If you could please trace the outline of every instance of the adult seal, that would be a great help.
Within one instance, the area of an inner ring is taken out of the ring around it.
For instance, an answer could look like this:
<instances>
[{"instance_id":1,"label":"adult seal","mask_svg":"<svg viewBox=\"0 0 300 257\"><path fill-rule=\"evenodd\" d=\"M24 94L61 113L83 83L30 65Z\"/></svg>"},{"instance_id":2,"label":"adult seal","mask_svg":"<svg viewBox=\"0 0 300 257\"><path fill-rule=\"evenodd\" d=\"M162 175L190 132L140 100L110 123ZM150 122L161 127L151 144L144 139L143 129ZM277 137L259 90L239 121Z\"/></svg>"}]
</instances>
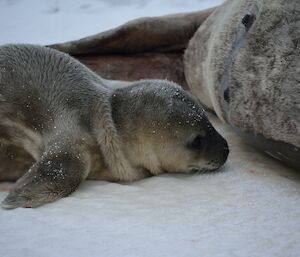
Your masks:
<instances>
[{"instance_id":1,"label":"adult seal","mask_svg":"<svg viewBox=\"0 0 300 257\"><path fill-rule=\"evenodd\" d=\"M36 160L28 171L18 180L14 188L2 203L3 207L8 209L20 207L35 207L56 200L73 192L84 179L89 177L114 181L133 181L164 172L201 172L215 170L224 164L229 153L226 140L211 126L199 102L175 83L164 80L143 80L129 83L120 81L111 81L103 79L67 54L45 47L29 45L5 45L0 48L0 138L2 144L12 144L24 149ZM96 166L102 169L95 170Z\"/></svg>"}]
</instances>

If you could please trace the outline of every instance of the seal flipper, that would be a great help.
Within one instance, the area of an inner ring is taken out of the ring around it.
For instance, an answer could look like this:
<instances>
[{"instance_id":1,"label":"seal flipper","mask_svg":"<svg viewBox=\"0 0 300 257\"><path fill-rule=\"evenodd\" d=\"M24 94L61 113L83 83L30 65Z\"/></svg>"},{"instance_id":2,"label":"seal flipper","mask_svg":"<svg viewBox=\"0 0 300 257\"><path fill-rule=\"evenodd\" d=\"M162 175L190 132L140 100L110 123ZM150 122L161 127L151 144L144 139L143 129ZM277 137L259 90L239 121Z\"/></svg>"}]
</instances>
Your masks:
<instances>
[{"instance_id":1,"label":"seal flipper","mask_svg":"<svg viewBox=\"0 0 300 257\"><path fill-rule=\"evenodd\" d=\"M189 13L184 13L155 17L138 18L123 25L113 29L87 37L81 39L58 44L49 45L49 47L74 55L79 55L88 54L92 55L127 54L133 54L149 52L160 52L181 51L185 49L190 39L199 27L207 18L211 14L215 8L208 9Z\"/></svg>"},{"instance_id":2,"label":"seal flipper","mask_svg":"<svg viewBox=\"0 0 300 257\"><path fill-rule=\"evenodd\" d=\"M64 149L58 153L51 150L51 149L44 153L39 161L34 164L17 182L14 188L5 199L2 203L2 207L6 209L12 209L20 207L37 207L46 203L52 202L63 197L65 197L74 192L79 185L84 179L89 171L90 161L90 156L85 153L79 147Z\"/></svg>"}]
</instances>

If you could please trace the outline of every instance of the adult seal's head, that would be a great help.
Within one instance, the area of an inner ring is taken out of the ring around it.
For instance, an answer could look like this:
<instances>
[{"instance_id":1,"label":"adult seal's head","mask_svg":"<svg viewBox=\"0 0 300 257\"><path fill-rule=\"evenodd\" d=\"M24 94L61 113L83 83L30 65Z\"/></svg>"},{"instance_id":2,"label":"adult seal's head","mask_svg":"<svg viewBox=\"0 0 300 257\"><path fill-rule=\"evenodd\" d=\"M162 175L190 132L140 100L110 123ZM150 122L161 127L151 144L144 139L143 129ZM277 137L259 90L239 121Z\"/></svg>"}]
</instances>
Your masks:
<instances>
[{"instance_id":1,"label":"adult seal's head","mask_svg":"<svg viewBox=\"0 0 300 257\"><path fill-rule=\"evenodd\" d=\"M198 97L202 103L216 112L219 118L230 124L232 128L248 142L273 157L298 170L300 166L300 122L299 118L300 108L299 72L300 60L299 36L300 32L300 0L254 0L250 1L244 0L227 0L221 7L217 8L199 28L190 41L185 53L185 76L192 93Z\"/></svg>"}]
</instances>

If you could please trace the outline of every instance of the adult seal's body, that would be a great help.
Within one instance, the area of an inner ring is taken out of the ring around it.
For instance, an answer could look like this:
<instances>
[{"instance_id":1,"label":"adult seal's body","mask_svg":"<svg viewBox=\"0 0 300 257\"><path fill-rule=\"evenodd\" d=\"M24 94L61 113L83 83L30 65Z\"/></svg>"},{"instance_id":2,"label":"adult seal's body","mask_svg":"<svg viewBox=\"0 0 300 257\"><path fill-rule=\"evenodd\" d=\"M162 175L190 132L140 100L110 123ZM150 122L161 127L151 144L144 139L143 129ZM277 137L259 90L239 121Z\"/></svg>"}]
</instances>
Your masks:
<instances>
[{"instance_id":1,"label":"adult seal's body","mask_svg":"<svg viewBox=\"0 0 300 257\"><path fill-rule=\"evenodd\" d=\"M7 45L0 47L0 139L2 144L14 144L25 149L35 159L35 163L18 181L3 203L3 208L35 207L68 195L75 190L80 183L92 173L94 178L118 181L132 181L164 172L186 172L215 170L225 163L228 153L227 142L216 132L207 119L202 108L195 99L177 85L171 82L160 80L145 80L130 83L104 80L67 54L40 46L24 45ZM92 170L100 165L104 169Z\"/></svg>"}]
</instances>

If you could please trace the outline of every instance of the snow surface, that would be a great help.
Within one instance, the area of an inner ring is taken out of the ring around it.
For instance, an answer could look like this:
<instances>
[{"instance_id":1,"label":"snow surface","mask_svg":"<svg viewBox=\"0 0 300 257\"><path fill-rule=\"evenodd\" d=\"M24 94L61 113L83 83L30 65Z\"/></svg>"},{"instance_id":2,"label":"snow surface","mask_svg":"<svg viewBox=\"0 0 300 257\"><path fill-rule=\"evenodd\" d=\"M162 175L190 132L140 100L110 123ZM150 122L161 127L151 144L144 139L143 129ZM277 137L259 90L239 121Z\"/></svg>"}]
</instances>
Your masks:
<instances>
[{"instance_id":1,"label":"snow surface","mask_svg":"<svg viewBox=\"0 0 300 257\"><path fill-rule=\"evenodd\" d=\"M291 170L264 156L242 142L226 125L222 125L215 117L210 118L219 131L229 142L231 152L228 162L219 173L200 175L167 174L130 184L120 184L97 181L87 181L71 196L36 209L18 209L10 211L0 210L0 257L54 257L58 256L151 257L193 257L276 256L292 257L300 256L300 179L299 172ZM53 1L0 0L0 44L10 42L51 43L80 38L120 24L136 16L153 15L201 9L221 1L198 1L194 0L178 1L145 1L131 0L121 1ZM6 192L0 192L0 200L4 199Z\"/></svg>"},{"instance_id":2,"label":"snow surface","mask_svg":"<svg viewBox=\"0 0 300 257\"><path fill-rule=\"evenodd\" d=\"M202 175L166 174L130 184L120 184L97 181L87 181L71 196L36 209L18 209L10 211L0 210L0 256L16 257L91 256L120 257L160 257L252 256L269 256L296 257L300 255L300 178L296 171L290 170L257 152L243 143L226 125L222 125L215 118L211 118L217 129L228 139L231 151L230 157L224 168L218 173ZM1 201L7 193L0 193Z\"/></svg>"},{"instance_id":3,"label":"snow surface","mask_svg":"<svg viewBox=\"0 0 300 257\"><path fill-rule=\"evenodd\" d=\"M196 11L218 5L224 1L220 0L134 0L65 0L61 1L55 0L0 0L0 45L6 43L25 43L48 44L78 39L87 36L118 26L134 18L145 16L158 16L172 13Z\"/></svg>"}]
</instances>

